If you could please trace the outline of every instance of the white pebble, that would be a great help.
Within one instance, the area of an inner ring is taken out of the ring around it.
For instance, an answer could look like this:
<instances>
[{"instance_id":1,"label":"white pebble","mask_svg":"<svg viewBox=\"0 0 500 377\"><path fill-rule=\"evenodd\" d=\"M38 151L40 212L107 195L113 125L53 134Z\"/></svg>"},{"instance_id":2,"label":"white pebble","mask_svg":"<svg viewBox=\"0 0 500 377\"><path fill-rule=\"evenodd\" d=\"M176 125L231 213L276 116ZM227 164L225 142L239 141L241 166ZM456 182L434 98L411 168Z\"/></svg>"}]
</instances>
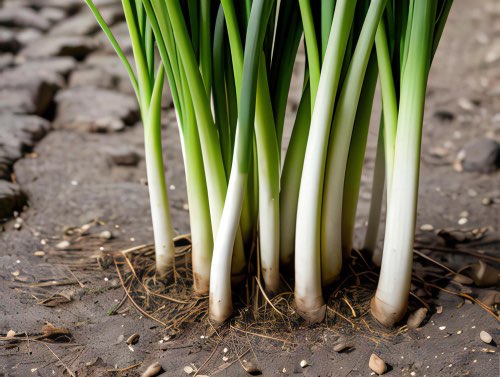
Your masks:
<instances>
[{"instance_id":1,"label":"white pebble","mask_svg":"<svg viewBox=\"0 0 500 377\"><path fill-rule=\"evenodd\" d=\"M441 331L446 329L446 326L441 326L440 325L439 330L441 330Z\"/></svg>"},{"instance_id":2,"label":"white pebble","mask_svg":"<svg viewBox=\"0 0 500 377\"><path fill-rule=\"evenodd\" d=\"M309 365L307 361L306 360L302 360L300 363L301 368L304 368Z\"/></svg>"},{"instance_id":3,"label":"white pebble","mask_svg":"<svg viewBox=\"0 0 500 377\"><path fill-rule=\"evenodd\" d=\"M387 366L385 362L378 356L374 354L372 354L369 361L369 368L376 373L376 374L381 375L386 372L387 368Z\"/></svg>"},{"instance_id":4,"label":"white pebble","mask_svg":"<svg viewBox=\"0 0 500 377\"><path fill-rule=\"evenodd\" d=\"M493 340L491 335L487 332L483 330L483 331L480 332L480 339L485 343L490 344L492 341Z\"/></svg>"},{"instance_id":5,"label":"white pebble","mask_svg":"<svg viewBox=\"0 0 500 377\"><path fill-rule=\"evenodd\" d=\"M459 219L458 222L459 225L465 225L468 221L468 219L464 217L463 217Z\"/></svg>"},{"instance_id":6,"label":"white pebble","mask_svg":"<svg viewBox=\"0 0 500 377\"><path fill-rule=\"evenodd\" d=\"M434 229L433 225L431 224L424 224L419 228L423 231L433 231Z\"/></svg>"}]
</instances>

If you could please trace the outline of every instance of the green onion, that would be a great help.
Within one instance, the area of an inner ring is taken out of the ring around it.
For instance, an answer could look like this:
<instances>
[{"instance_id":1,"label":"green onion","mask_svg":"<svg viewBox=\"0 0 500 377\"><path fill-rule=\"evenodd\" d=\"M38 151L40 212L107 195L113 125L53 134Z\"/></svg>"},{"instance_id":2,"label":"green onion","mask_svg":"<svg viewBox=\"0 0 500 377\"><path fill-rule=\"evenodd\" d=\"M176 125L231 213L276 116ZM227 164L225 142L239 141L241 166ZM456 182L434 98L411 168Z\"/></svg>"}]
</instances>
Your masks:
<instances>
[{"instance_id":1,"label":"green onion","mask_svg":"<svg viewBox=\"0 0 500 377\"><path fill-rule=\"evenodd\" d=\"M146 162L158 273L161 277L171 270L174 253L173 236L163 164L160 121L162 92L166 76L171 91L180 134L187 187L192 246L191 253L194 292L209 296L209 319L221 323L232 315L232 284L254 277L263 280L267 295L280 293L282 279L294 281L296 311L309 323L323 320L326 308L322 288L336 282L352 249L361 178L377 77L380 81L383 113L380 122L369 219L364 248L371 251L374 264L382 263L379 285L372 303L372 314L382 323L389 326L403 317L406 309L411 274L421 138L426 85L430 66L452 4L452 0L320 0L275 1L271 0L121 0L132 44L134 67L128 60L92 0L85 0L125 66L137 97L144 125ZM289 144L283 159L281 149L289 92L300 43L303 37L306 50L302 89ZM384 193L385 178L388 208L383 257L377 247L377 236Z\"/></svg>"}]
</instances>

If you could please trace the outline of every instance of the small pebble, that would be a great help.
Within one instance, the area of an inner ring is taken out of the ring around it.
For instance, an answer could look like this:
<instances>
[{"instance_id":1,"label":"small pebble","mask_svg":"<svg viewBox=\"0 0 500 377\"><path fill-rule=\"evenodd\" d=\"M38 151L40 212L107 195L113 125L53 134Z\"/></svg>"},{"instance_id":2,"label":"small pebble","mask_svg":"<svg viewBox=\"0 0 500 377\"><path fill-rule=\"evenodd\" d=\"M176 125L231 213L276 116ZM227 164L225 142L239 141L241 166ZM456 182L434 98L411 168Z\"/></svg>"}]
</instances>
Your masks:
<instances>
[{"instance_id":1,"label":"small pebble","mask_svg":"<svg viewBox=\"0 0 500 377\"><path fill-rule=\"evenodd\" d=\"M224 348L223 351L223 353L227 353L228 352L228 348Z\"/></svg>"},{"instance_id":2,"label":"small pebble","mask_svg":"<svg viewBox=\"0 0 500 377\"><path fill-rule=\"evenodd\" d=\"M369 368L377 374L377 375L381 375L385 373L387 369L387 366L385 362L378 356L374 354L372 354L369 361Z\"/></svg>"},{"instance_id":3,"label":"small pebble","mask_svg":"<svg viewBox=\"0 0 500 377\"><path fill-rule=\"evenodd\" d=\"M487 332L483 330L480 333L480 339L485 343L490 344L492 341L493 340L491 335Z\"/></svg>"},{"instance_id":4,"label":"small pebble","mask_svg":"<svg viewBox=\"0 0 500 377\"><path fill-rule=\"evenodd\" d=\"M223 355L222 359L225 363L226 362L230 359L228 357L224 356Z\"/></svg>"},{"instance_id":5,"label":"small pebble","mask_svg":"<svg viewBox=\"0 0 500 377\"><path fill-rule=\"evenodd\" d=\"M467 191L469 196L474 197L476 197L478 195L477 191L474 190L474 189L470 189Z\"/></svg>"},{"instance_id":6,"label":"small pebble","mask_svg":"<svg viewBox=\"0 0 500 377\"><path fill-rule=\"evenodd\" d=\"M19 230L22 228L22 223L18 222L17 221L14 225L14 229Z\"/></svg>"},{"instance_id":7,"label":"small pebble","mask_svg":"<svg viewBox=\"0 0 500 377\"><path fill-rule=\"evenodd\" d=\"M160 373L161 369L161 364L160 366L159 362L156 362L152 364L148 366L148 367L141 375L141 377L152 377L156 376Z\"/></svg>"},{"instance_id":8,"label":"small pebble","mask_svg":"<svg viewBox=\"0 0 500 377\"><path fill-rule=\"evenodd\" d=\"M458 222L459 225L465 225L468 221L468 219L464 217L463 217L459 219Z\"/></svg>"},{"instance_id":9,"label":"small pebble","mask_svg":"<svg viewBox=\"0 0 500 377\"><path fill-rule=\"evenodd\" d=\"M262 372L258 366L253 362L252 361L248 361L244 359L242 362L242 366L247 373L251 375L258 375L262 373Z\"/></svg>"},{"instance_id":10,"label":"small pebble","mask_svg":"<svg viewBox=\"0 0 500 377\"><path fill-rule=\"evenodd\" d=\"M185 366L183 369L185 373L190 374L191 374L195 371L194 370L191 366Z\"/></svg>"},{"instance_id":11,"label":"small pebble","mask_svg":"<svg viewBox=\"0 0 500 377\"><path fill-rule=\"evenodd\" d=\"M345 342L341 342L337 344L333 347L334 352L340 353L346 349L347 348L348 348L347 344Z\"/></svg>"},{"instance_id":12,"label":"small pebble","mask_svg":"<svg viewBox=\"0 0 500 377\"><path fill-rule=\"evenodd\" d=\"M140 336L138 333L134 333L127 339L126 343L129 345L133 345L137 343L138 343Z\"/></svg>"},{"instance_id":13,"label":"small pebble","mask_svg":"<svg viewBox=\"0 0 500 377\"><path fill-rule=\"evenodd\" d=\"M442 331L446 329L446 326L440 326L439 329L440 330Z\"/></svg>"},{"instance_id":14,"label":"small pebble","mask_svg":"<svg viewBox=\"0 0 500 377\"><path fill-rule=\"evenodd\" d=\"M306 360L302 360L300 363L300 367L303 368L307 367L309 365L307 361Z\"/></svg>"},{"instance_id":15,"label":"small pebble","mask_svg":"<svg viewBox=\"0 0 500 377\"><path fill-rule=\"evenodd\" d=\"M412 313L409 317L407 323L408 328L413 329L415 329L419 327L425 318L427 314L428 310L427 308L419 308L419 309Z\"/></svg>"},{"instance_id":16,"label":"small pebble","mask_svg":"<svg viewBox=\"0 0 500 377\"><path fill-rule=\"evenodd\" d=\"M459 335L462 334L462 330L459 330L455 333Z\"/></svg>"},{"instance_id":17,"label":"small pebble","mask_svg":"<svg viewBox=\"0 0 500 377\"><path fill-rule=\"evenodd\" d=\"M9 330L6 335L6 338L9 339L14 338L16 334L17 333L13 330Z\"/></svg>"},{"instance_id":18,"label":"small pebble","mask_svg":"<svg viewBox=\"0 0 500 377\"><path fill-rule=\"evenodd\" d=\"M481 200L482 205L487 206L491 205L493 202L492 198L486 197Z\"/></svg>"},{"instance_id":19,"label":"small pebble","mask_svg":"<svg viewBox=\"0 0 500 377\"><path fill-rule=\"evenodd\" d=\"M104 240L108 240L112 238L112 233L108 230L106 230L99 233L99 238Z\"/></svg>"},{"instance_id":20,"label":"small pebble","mask_svg":"<svg viewBox=\"0 0 500 377\"><path fill-rule=\"evenodd\" d=\"M434 226L430 224L425 224L420 227L420 229L423 231L432 231L434 230Z\"/></svg>"},{"instance_id":21,"label":"small pebble","mask_svg":"<svg viewBox=\"0 0 500 377\"><path fill-rule=\"evenodd\" d=\"M56 246L57 249L63 250L69 247L70 246L70 242L66 240L59 242Z\"/></svg>"},{"instance_id":22,"label":"small pebble","mask_svg":"<svg viewBox=\"0 0 500 377\"><path fill-rule=\"evenodd\" d=\"M443 311L443 307L441 306L437 306L436 308L436 312L437 314L441 314Z\"/></svg>"},{"instance_id":23,"label":"small pebble","mask_svg":"<svg viewBox=\"0 0 500 377\"><path fill-rule=\"evenodd\" d=\"M35 251L33 254L34 256L41 257L45 256L45 252L43 251Z\"/></svg>"}]
</instances>

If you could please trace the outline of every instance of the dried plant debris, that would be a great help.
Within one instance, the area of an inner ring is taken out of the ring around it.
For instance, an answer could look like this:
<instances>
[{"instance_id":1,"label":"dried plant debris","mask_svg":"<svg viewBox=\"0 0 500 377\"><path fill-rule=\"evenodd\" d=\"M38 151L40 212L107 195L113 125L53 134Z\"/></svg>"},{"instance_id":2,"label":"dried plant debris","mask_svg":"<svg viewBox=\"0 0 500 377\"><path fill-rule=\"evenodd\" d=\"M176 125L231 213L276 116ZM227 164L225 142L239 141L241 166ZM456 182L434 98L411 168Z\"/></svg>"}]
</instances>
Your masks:
<instances>
[{"instance_id":1,"label":"dried plant debris","mask_svg":"<svg viewBox=\"0 0 500 377\"><path fill-rule=\"evenodd\" d=\"M481 227L483 228L463 229L451 229L453 228L440 229L437 233L438 236L443 239L445 243L449 246L454 246L458 244L464 243L468 243L480 240L484 237L489 230L489 227Z\"/></svg>"}]
</instances>

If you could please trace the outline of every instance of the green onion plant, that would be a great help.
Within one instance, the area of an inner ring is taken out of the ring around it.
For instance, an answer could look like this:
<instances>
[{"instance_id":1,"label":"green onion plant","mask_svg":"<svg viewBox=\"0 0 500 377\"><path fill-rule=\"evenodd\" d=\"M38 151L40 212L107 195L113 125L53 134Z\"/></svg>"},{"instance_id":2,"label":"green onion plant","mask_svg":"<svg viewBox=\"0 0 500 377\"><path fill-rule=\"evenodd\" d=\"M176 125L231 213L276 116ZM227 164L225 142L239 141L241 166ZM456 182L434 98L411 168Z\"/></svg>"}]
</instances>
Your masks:
<instances>
[{"instance_id":1,"label":"green onion plant","mask_svg":"<svg viewBox=\"0 0 500 377\"><path fill-rule=\"evenodd\" d=\"M294 283L294 295L297 312L308 322L322 322L326 309L323 289L336 283L352 250L359 191L377 81L381 87L383 112L380 123L369 223L364 249L375 250L385 186L388 207L381 275L377 292L372 302L372 313L382 324L391 325L403 316L408 299L418 182L419 156L426 84L431 62L451 7L452 0L186 0L121 0L132 44L132 59L126 56L92 0L85 0L125 66L136 94L144 126L146 162L158 273L163 276L172 267L174 252L174 233L169 211L162 154L160 121L162 92L166 80L171 92L182 145L191 228L193 288L198 294L209 295L209 319L222 323L231 316L233 309L232 288L249 275L261 279L268 296L280 293L283 279ZM282 150L289 89L293 79L303 81L288 148ZM294 67L301 43L305 46L306 64L298 78L294 78ZM372 259L380 261L380 253Z\"/></svg>"}]
</instances>

